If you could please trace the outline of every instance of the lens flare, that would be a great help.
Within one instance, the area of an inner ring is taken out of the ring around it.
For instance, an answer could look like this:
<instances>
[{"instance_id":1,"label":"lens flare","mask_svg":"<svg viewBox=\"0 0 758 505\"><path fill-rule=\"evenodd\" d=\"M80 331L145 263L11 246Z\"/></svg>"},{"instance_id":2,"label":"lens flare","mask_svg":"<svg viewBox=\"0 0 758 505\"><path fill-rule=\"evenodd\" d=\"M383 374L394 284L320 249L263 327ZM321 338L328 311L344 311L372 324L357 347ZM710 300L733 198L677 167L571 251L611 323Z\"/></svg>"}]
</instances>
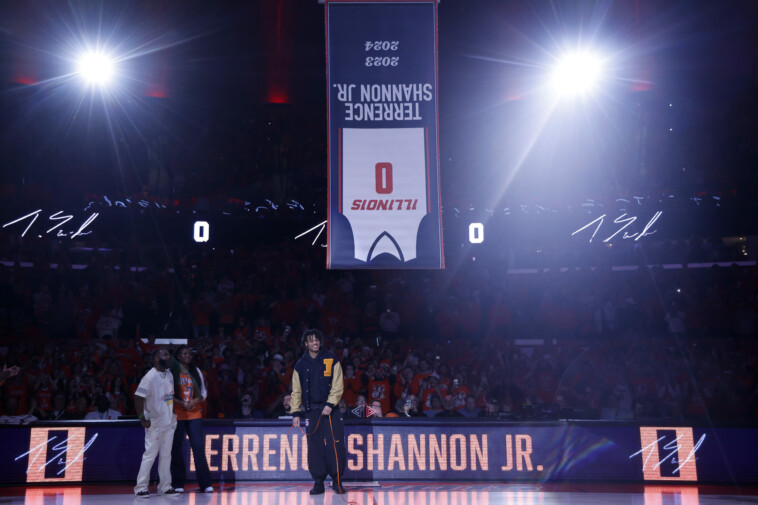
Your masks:
<instances>
[{"instance_id":1,"label":"lens flare","mask_svg":"<svg viewBox=\"0 0 758 505\"><path fill-rule=\"evenodd\" d=\"M553 69L551 80L553 89L558 96L571 96L582 95L590 93L597 87L603 76L604 63L602 58L588 50L567 55L561 59Z\"/></svg>"},{"instance_id":2,"label":"lens flare","mask_svg":"<svg viewBox=\"0 0 758 505\"><path fill-rule=\"evenodd\" d=\"M90 85L107 86L112 80L115 73L115 61L109 56L102 52L87 52L80 57L77 64L77 71L81 78Z\"/></svg>"}]
</instances>

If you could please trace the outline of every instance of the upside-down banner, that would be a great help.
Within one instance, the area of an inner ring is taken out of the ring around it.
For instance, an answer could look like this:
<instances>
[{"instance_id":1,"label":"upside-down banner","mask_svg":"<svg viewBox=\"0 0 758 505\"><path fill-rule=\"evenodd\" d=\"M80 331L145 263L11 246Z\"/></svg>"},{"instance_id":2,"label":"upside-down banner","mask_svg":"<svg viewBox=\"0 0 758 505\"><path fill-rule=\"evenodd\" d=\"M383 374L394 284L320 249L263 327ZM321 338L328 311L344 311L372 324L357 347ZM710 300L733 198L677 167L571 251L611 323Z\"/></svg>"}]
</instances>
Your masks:
<instances>
[{"instance_id":1,"label":"upside-down banner","mask_svg":"<svg viewBox=\"0 0 758 505\"><path fill-rule=\"evenodd\" d=\"M437 76L437 0L380 0L374 1L326 0L329 195L328 216L327 268L444 268L440 206L438 147Z\"/></svg>"}]
</instances>

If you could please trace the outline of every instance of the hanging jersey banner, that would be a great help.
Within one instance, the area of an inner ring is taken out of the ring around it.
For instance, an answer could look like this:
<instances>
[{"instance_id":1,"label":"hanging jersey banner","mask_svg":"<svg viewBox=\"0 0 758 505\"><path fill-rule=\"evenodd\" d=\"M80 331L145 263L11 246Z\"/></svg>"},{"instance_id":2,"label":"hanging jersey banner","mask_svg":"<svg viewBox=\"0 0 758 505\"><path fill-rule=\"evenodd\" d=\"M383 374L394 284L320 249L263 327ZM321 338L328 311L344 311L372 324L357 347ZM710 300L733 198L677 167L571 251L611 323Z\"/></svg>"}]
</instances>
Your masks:
<instances>
[{"instance_id":1,"label":"hanging jersey banner","mask_svg":"<svg viewBox=\"0 0 758 505\"><path fill-rule=\"evenodd\" d=\"M327 269L385 268L444 268L440 204L438 146L437 77L437 0L326 0L329 167Z\"/></svg>"}]
</instances>

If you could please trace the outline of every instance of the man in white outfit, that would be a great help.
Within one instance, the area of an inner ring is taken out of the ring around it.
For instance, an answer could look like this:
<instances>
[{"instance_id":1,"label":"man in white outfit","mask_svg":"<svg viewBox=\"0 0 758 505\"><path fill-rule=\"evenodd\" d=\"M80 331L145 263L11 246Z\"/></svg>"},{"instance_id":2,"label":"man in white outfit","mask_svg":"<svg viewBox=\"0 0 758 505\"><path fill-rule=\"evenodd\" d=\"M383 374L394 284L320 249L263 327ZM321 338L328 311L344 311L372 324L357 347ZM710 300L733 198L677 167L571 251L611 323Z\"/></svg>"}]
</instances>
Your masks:
<instances>
[{"instance_id":1,"label":"man in white outfit","mask_svg":"<svg viewBox=\"0 0 758 505\"><path fill-rule=\"evenodd\" d=\"M180 496L172 487L170 467L173 438L177 423L176 417L173 411L174 381L169 369L171 357L165 348L153 350L152 357L154 366L141 380L135 394L134 400L136 411L145 430L145 448L135 488L135 495L140 498L150 498L148 488L151 469L156 457L159 457L158 469L159 479L158 494L165 496Z\"/></svg>"}]
</instances>

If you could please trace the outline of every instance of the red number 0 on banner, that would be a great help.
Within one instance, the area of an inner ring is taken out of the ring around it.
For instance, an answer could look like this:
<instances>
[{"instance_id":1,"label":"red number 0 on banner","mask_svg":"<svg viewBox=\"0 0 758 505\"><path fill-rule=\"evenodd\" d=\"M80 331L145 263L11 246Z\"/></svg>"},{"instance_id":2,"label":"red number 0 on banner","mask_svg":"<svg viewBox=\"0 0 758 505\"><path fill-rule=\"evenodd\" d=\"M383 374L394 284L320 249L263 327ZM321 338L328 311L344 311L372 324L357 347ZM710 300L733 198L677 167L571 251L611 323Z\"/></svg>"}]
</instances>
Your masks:
<instances>
[{"instance_id":1,"label":"red number 0 on banner","mask_svg":"<svg viewBox=\"0 0 758 505\"><path fill-rule=\"evenodd\" d=\"M375 168L376 192L379 194L389 194L393 192L393 187L392 164L387 162L376 163Z\"/></svg>"}]
</instances>

